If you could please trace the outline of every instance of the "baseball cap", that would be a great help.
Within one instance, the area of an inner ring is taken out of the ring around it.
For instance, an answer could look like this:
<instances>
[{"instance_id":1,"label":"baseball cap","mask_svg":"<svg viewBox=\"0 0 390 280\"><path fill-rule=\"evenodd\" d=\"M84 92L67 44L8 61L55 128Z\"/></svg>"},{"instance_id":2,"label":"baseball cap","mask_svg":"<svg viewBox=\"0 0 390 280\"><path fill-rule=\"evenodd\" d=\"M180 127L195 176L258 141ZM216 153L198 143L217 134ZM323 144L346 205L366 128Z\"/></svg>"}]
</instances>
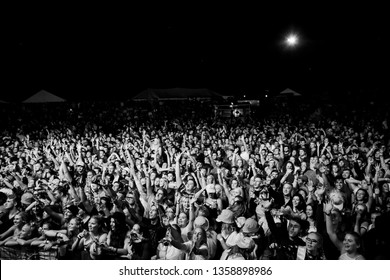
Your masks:
<instances>
[{"instance_id":1,"label":"baseball cap","mask_svg":"<svg viewBox=\"0 0 390 280\"><path fill-rule=\"evenodd\" d=\"M202 228L206 231L207 231L209 227L209 223L208 219L202 216L199 216L194 220L193 224L194 228Z\"/></svg>"},{"instance_id":2,"label":"baseball cap","mask_svg":"<svg viewBox=\"0 0 390 280\"><path fill-rule=\"evenodd\" d=\"M231 210L227 209L224 209L218 216L216 220L217 222L221 222L229 224L234 223L234 214Z\"/></svg>"},{"instance_id":3,"label":"baseball cap","mask_svg":"<svg viewBox=\"0 0 390 280\"><path fill-rule=\"evenodd\" d=\"M24 193L21 197L21 203L25 205L30 205L33 201L33 194L29 192Z\"/></svg>"},{"instance_id":4,"label":"baseball cap","mask_svg":"<svg viewBox=\"0 0 390 280\"><path fill-rule=\"evenodd\" d=\"M258 223L255 219L251 218L248 218L245 222L245 223L242 229L242 232L247 233L256 233L259 229Z\"/></svg>"}]
</instances>

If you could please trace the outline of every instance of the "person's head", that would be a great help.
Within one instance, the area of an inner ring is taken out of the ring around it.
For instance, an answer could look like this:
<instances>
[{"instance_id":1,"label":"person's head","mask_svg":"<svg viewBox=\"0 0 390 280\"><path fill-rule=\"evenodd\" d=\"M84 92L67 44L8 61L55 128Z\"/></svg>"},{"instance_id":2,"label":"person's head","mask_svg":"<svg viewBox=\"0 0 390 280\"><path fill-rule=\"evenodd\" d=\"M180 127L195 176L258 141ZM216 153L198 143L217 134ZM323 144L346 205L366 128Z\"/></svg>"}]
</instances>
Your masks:
<instances>
[{"instance_id":1,"label":"person's head","mask_svg":"<svg viewBox=\"0 0 390 280\"><path fill-rule=\"evenodd\" d=\"M292 198L292 202L293 208L294 208L301 211L305 210L305 209L306 204L303 197L299 193L295 193Z\"/></svg>"},{"instance_id":2,"label":"person's head","mask_svg":"<svg viewBox=\"0 0 390 280\"><path fill-rule=\"evenodd\" d=\"M370 218L372 226L375 227L375 221L378 216L381 216L381 213L379 212L373 212L372 214L371 212L371 216Z\"/></svg>"},{"instance_id":3,"label":"person's head","mask_svg":"<svg viewBox=\"0 0 390 280\"><path fill-rule=\"evenodd\" d=\"M27 223L27 221L28 217L26 212L21 212L17 214L14 217L13 221L14 225L18 228L21 228L23 225Z\"/></svg>"},{"instance_id":4,"label":"person's head","mask_svg":"<svg viewBox=\"0 0 390 280\"><path fill-rule=\"evenodd\" d=\"M124 213L120 212L115 212L111 215L110 220L110 227L112 231L116 231L125 229L126 227L126 217Z\"/></svg>"},{"instance_id":5,"label":"person's head","mask_svg":"<svg viewBox=\"0 0 390 280\"><path fill-rule=\"evenodd\" d=\"M294 219L290 219L290 221L288 225L288 235L290 239L293 239L299 236L301 233L303 229L301 225L301 220L300 222L298 218L292 218Z\"/></svg>"},{"instance_id":6,"label":"person's head","mask_svg":"<svg viewBox=\"0 0 390 280\"><path fill-rule=\"evenodd\" d=\"M307 204L306 207L306 211L305 211L307 218L313 218L315 214L315 210L313 206L313 204Z\"/></svg>"},{"instance_id":7,"label":"person's head","mask_svg":"<svg viewBox=\"0 0 390 280\"><path fill-rule=\"evenodd\" d=\"M242 234L247 237L255 236L258 232L259 228L258 222L255 219L251 218L247 218L241 230Z\"/></svg>"},{"instance_id":8,"label":"person's head","mask_svg":"<svg viewBox=\"0 0 390 280\"><path fill-rule=\"evenodd\" d=\"M340 176L336 176L335 179L335 183L334 181L335 187L337 190L341 190L343 187L343 183L344 179Z\"/></svg>"},{"instance_id":9,"label":"person's head","mask_svg":"<svg viewBox=\"0 0 390 280\"><path fill-rule=\"evenodd\" d=\"M174 207L168 207L167 209L166 207L165 214L167 216L168 220L173 220L175 216L175 211Z\"/></svg>"},{"instance_id":10,"label":"person's head","mask_svg":"<svg viewBox=\"0 0 390 280\"><path fill-rule=\"evenodd\" d=\"M262 180L260 176L255 176L254 181L254 185L253 185L255 190L257 191L260 190L261 186Z\"/></svg>"},{"instance_id":11,"label":"person's head","mask_svg":"<svg viewBox=\"0 0 390 280\"><path fill-rule=\"evenodd\" d=\"M306 248L309 253L313 255L317 255L322 248L323 246L323 240L322 235L316 232L312 232L310 233L309 233L305 241L306 241Z\"/></svg>"},{"instance_id":12,"label":"person's head","mask_svg":"<svg viewBox=\"0 0 390 280\"><path fill-rule=\"evenodd\" d=\"M366 190L362 188L360 188L356 193L356 200L359 202L367 203L369 198L369 194L368 194L367 190Z\"/></svg>"},{"instance_id":13,"label":"person's head","mask_svg":"<svg viewBox=\"0 0 390 280\"><path fill-rule=\"evenodd\" d=\"M19 234L19 238L25 240L29 239L32 235L33 229L31 225L27 223L23 225Z\"/></svg>"},{"instance_id":14,"label":"person's head","mask_svg":"<svg viewBox=\"0 0 390 280\"><path fill-rule=\"evenodd\" d=\"M185 185L185 189L187 193L191 193L194 192L196 185L195 186L195 181L192 179L188 179L186 184Z\"/></svg>"},{"instance_id":15,"label":"person's head","mask_svg":"<svg viewBox=\"0 0 390 280\"><path fill-rule=\"evenodd\" d=\"M192 240L194 243L201 244L207 244L207 238L206 231L201 227L195 227L192 233Z\"/></svg>"},{"instance_id":16,"label":"person's head","mask_svg":"<svg viewBox=\"0 0 390 280\"><path fill-rule=\"evenodd\" d=\"M150 208L149 213L149 218L150 220L154 220L158 219L158 206L154 205L153 204Z\"/></svg>"},{"instance_id":17,"label":"person's head","mask_svg":"<svg viewBox=\"0 0 390 280\"><path fill-rule=\"evenodd\" d=\"M350 178L351 172L349 169L345 168L344 170L343 168L342 175L343 179L347 179Z\"/></svg>"},{"instance_id":18,"label":"person's head","mask_svg":"<svg viewBox=\"0 0 390 280\"><path fill-rule=\"evenodd\" d=\"M73 232L77 233L80 229L80 227L81 223L79 218L75 217L71 219L68 224L68 232Z\"/></svg>"},{"instance_id":19,"label":"person's head","mask_svg":"<svg viewBox=\"0 0 390 280\"><path fill-rule=\"evenodd\" d=\"M358 202L355 207L355 212L361 215L363 215L367 213L367 208L366 204L362 202Z\"/></svg>"},{"instance_id":20,"label":"person's head","mask_svg":"<svg viewBox=\"0 0 390 280\"><path fill-rule=\"evenodd\" d=\"M331 211L330 215L332 224L333 224L333 226L337 227L342 221L342 214L340 210L336 208L333 208Z\"/></svg>"},{"instance_id":21,"label":"person's head","mask_svg":"<svg viewBox=\"0 0 390 280\"><path fill-rule=\"evenodd\" d=\"M164 188L158 187L157 190L155 197L156 201L160 203L164 201L164 200L167 196L167 192Z\"/></svg>"},{"instance_id":22,"label":"person's head","mask_svg":"<svg viewBox=\"0 0 390 280\"><path fill-rule=\"evenodd\" d=\"M346 234L344 239L343 242L344 247L345 251L349 254L357 253L358 250L361 246L361 240L360 235L354 232L350 232Z\"/></svg>"},{"instance_id":23,"label":"person's head","mask_svg":"<svg viewBox=\"0 0 390 280\"><path fill-rule=\"evenodd\" d=\"M89 232L96 234L100 232L102 232L101 231L103 227L103 221L102 217L95 215L96 216L92 216L88 224L88 228Z\"/></svg>"},{"instance_id":24,"label":"person's head","mask_svg":"<svg viewBox=\"0 0 390 280\"><path fill-rule=\"evenodd\" d=\"M180 200L180 204L182 208L183 212L188 213L189 213L190 207L190 198L185 196L182 196Z\"/></svg>"},{"instance_id":25,"label":"person's head","mask_svg":"<svg viewBox=\"0 0 390 280\"><path fill-rule=\"evenodd\" d=\"M288 183L285 183L283 186L283 187L282 191L284 196L290 196L292 191L292 185Z\"/></svg>"},{"instance_id":26,"label":"person's head","mask_svg":"<svg viewBox=\"0 0 390 280\"><path fill-rule=\"evenodd\" d=\"M188 218L187 214L183 212L181 212L178 217L177 222L179 226L179 227L183 228L187 226L189 221Z\"/></svg>"}]
</instances>

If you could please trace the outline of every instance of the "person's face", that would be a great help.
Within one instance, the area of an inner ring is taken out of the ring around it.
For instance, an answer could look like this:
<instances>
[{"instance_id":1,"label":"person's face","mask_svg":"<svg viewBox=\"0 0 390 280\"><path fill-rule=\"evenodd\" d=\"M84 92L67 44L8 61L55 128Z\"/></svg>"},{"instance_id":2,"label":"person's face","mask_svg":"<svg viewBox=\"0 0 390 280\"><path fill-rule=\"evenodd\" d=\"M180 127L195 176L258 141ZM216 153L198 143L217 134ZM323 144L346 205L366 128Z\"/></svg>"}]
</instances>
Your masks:
<instances>
[{"instance_id":1,"label":"person's face","mask_svg":"<svg viewBox=\"0 0 390 280\"><path fill-rule=\"evenodd\" d=\"M93 174L90 170L87 174L87 178L90 182L92 180Z\"/></svg>"},{"instance_id":2,"label":"person's face","mask_svg":"<svg viewBox=\"0 0 390 280\"><path fill-rule=\"evenodd\" d=\"M293 207L296 207L294 208L298 207L300 200L301 199L297 196L294 196L292 199L292 203Z\"/></svg>"},{"instance_id":3,"label":"person's face","mask_svg":"<svg viewBox=\"0 0 390 280\"><path fill-rule=\"evenodd\" d=\"M135 203L134 195L129 193L126 195L126 200L130 205L134 205Z\"/></svg>"},{"instance_id":4,"label":"person's face","mask_svg":"<svg viewBox=\"0 0 390 280\"><path fill-rule=\"evenodd\" d=\"M156 201L160 202L161 201L163 200L164 196L164 194L162 190L158 190L155 197L156 197Z\"/></svg>"},{"instance_id":5,"label":"person's face","mask_svg":"<svg viewBox=\"0 0 390 280\"><path fill-rule=\"evenodd\" d=\"M389 192L389 185L386 183L385 182L382 186L382 192L386 193Z\"/></svg>"},{"instance_id":6,"label":"person's face","mask_svg":"<svg viewBox=\"0 0 390 280\"><path fill-rule=\"evenodd\" d=\"M74 232L78 230L79 225L76 219L71 219L69 223L68 224L68 231L70 232Z\"/></svg>"},{"instance_id":7,"label":"person's face","mask_svg":"<svg viewBox=\"0 0 390 280\"><path fill-rule=\"evenodd\" d=\"M232 180L231 184L231 188L234 189L238 187L238 183L237 180Z\"/></svg>"},{"instance_id":8,"label":"person's face","mask_svg":"<svg viewBox=\"0 0 390 280\"><path fill-rule=\"evenodd\" d=\"M343 242L344 247L347 253L352 253L356 252L360 245L358 245L353 235L347 234L346 235Z\"/></svg>"},{"instance_id":9,"label":"person's face","mask_svg":"<svg viewBox=\"0 0 390 280\"><path fill-rule=\"evenodd\" d=\"M306 170L307 166L307 164L304 160L302 163L301 161L301 169L302 171Z\"/></svg>"},{"instance_id":10,"label":"person's face","mask_svg":"<svg viewBox=\"0 0 390 280\"><path fill-rule=\"evenodd\" d=\"M192 180L188 180L188 181L185 187L186 191L189 193L193 192L193 191L195 187L194 181Z\"/></svg>"},{"instance_id":11,"label":"person's face","mask_svg":"<svg viewBox=\"0 0 390 280\"><path fill-rule=\"evenodd\" d=\"M335 186L337 190L338 188L338 190L342 189L343 185L343 181L339 179L338 178L335 182Z\"/></svg>"},{"instance_id":12,"label":"person's face","mask_svg":"<svg viewBox=\"0 0 390 280\"><path fill-rule=\"evenodd\" d=\"M22 228L19 234L19 238L22 239L26 240L27 239L31 236L31 226L27 224L25 224Z\"/></svg>"},{"instance_id":13,"label":"person's face","mask_svg":"<svg viewBox=\"0 0 390 280\"><path fill-rule=\"evenodd\" d=\"M363 214L365 211L365 207L362 205L357 205L356 208L356 212L360 214Z\"/></svg>"},{"instance_id":14,"label":"person's face","mask_svg":"<svg viewBox=\"0 0 390 280\"><path fill-rule=\"evenodd\" d=\"M64 218L65 220L69 220L73 215L71 211L67 209L64 211Z\"/></svg>"},{"instance_id":15,"label":"person's face","mask_svg":"<svg viewBox=\"0 0 390 280\"><path fill-rule=\"evenodd\" d=\"M306 208L306 213L307 217L312 217L313 215L313 209L311 205L307 205Z\"/></svg>"},{"instance_id":16,"label":"person's face","mask_svg":"<svg viewBox=\"0 0 390 280\"><path fill-rule=\"evenodd\" d=\"M99 229L99 226L97 220L95 218L91 218L88 224L89 233L90 232L97 233Z\"/></svg>"},{"instance_id":17,"label":"person's face","mask_svg":"<svg viewBox=\"0 0 390 280\"><path fill-rule=\"evenodd\" d=\"M261 179L259 178L255 178L254 182L254 186L255 190L258 190L260 187L261 183Z\"/></svg>"},{"instance_id":18,"label":"person's face","mask_svg":"<svg viewBox=\"0 0 390 280\"><path fill-rule=\"evenodd\" d=\"M290 222L288 226L288 234L290 238L295 238L301 231L301 227L299 223L293 220L290 220Z\"/></svg>"},{"instance_id":19,"label":"person's face","mask_svg":"<svg viewBox=\"0 0 390 280\"><path fill-rule=\"evenodd\" d=\"M337 211L332 210L330 215L331 219L333 225L336 226L341 222L341 217L339 212Z\"/></svg>"},{"instance_id":20,"label":"person's face","mask_svg":"<svg viewBox=\"0 0 390 280\"><path fill-rule=\"evenodd\" d=\"M180 213L178 217L178 226L182 228L186 226L187 226L188 222L188 219L186 214L184 213Z\"/></svg>"},{"instance_id":21,"label":"person's face","mask_svg":"<svg viewBox=\"0 0 390 280\"><path fill-rule=\"evenodd\" d=\"M174 210L171 208L167 208L165 212L166 215L169 220L170 220L174 219L175 215Z\"/></svg>"},{"instance_id":22,"label":"person's face","mask_svg":"<svg viewBox=\"0 0 390 280\"><path fill-rule=\"evenodd\" d=\"M134 224L133 228L132 226L132 231L139 234L140 233L140 229L141 229L139 224Z\"/></svg>"},{"instance_id":23,"label":"person's face","mask_svg":"<svg viewBox=\"0 0 390 280\"><path fill-rule=\"evenodd\" d=\"M207 184L211 184L214 183L214 179L213 175L208 175L207 178Z\"/></svg>"},{"instance_id":24,"label":"person's face","mask_svg":"<svg viewBox=\"0 0 390 280\"><path fill-rule=\"evenodd\" d=\"M15 204L15 203L14 199L10 198L7 198L7 199L4 205L7 210L14 208Z\"/></svg>"},{"instance_id":25,"label":"person's face","mask_svg":"<svg viewBox=\"0 0 390 280\"><path fill-rule=\"evenodd\" d=\"M114 171L114 165L109 165L108 167L108 171L111 175Z\"/></svg>"},{"instance_id":26,"label":"person's face","mask_svg":"<svg viewBox=\"0 0 390 280\"><path fill-rule=\"evenodd\" d=\"M372 213L370 219L372 224L375 226L375 221L376 217L380 216L380 214L376 213Z\"/></svg>"},{"instance_id":27,"label":"person's face","mask_svg":"<svg viewBox=\"0 0 390 280\"><path fill-rule=\"evenodd\" d=\"M283 187L283 195L288 196L286 195L290 195L292 188L293 187L289 184L284 184Z\"/></svg>"},{"instance_id":28,"label":"person's face","mask_svg":"<svg viewBox=\"0 0 390 280\"><path fill-rule=\"evenodd\" d=\"M158 212L156 207L151 207L150 211L149 212L149 219L153 219L152 220L157 218L158 216Z\"/></svg>"},{"instance_id":29,"label":"person's face","mask_svg":"<svg viewBox=\"0 0 390 280\"><path fill-rule=\"evenodd\" d=\"M13 220L13 222L16 227L20 227L23 223L22 219L20 215L16 215Z\"/></svg>"},{"instance_id":30,"label":"person's face","mask_svg":"<svg viewBox=\"0 0 390 280\"><path fill-rule=\"evenodd\" d=\"M238 188L233 189L231 190L231 194L233 197L237 197L237 196L241 195L241 193Z\"/></svg>"},{"instance_id":31,"label":"person's face","mask_svg":"<svg viewBox=\"0 0 390 280\"><path fill-rule=\"evenodd\" d=\"M349 170L345 170L342 172L342 176L344 179L348 179L350 176L350 171Z\"/></svg>"},{"instance_id":32,"label":"person's face","mask_svg":"<svg viewBox=\"0 0 390 280\"><path fill-rule=\"evenodd\" d=\"M173 181L173 174L172 173L168 173L167 178L169 182Z\"/></svg>"},{"instance_id":33,"label":"person's face","mask_svg":"<svg viewBox=\"0 0 390 280\"><path fill-rule=\"evenodd\" d=\"M113 185L113 189L116 193L118 191L120 184L117 182L116 181Z\"/></svg>"},{"instance_id":34,"label":"person's face","mask_svg":"<svg viewBox=\"0 0 390 280\"><path fill-rule=\"evenodd\" d=\"M195 242L196 242L202 238L203 234L203 233L201 228L195 228L193 232L192 241Z\"/></svg>"},{"instance_id":35,"label":"person's face","mask_svg":"<svg viewBox=\"0 0 390 280\"><path fill-rule=\"evenodd\" d=\"M111 218L110 220L110 224L111 230L114 230L112 231L116 230L116 222L114 218Z\"/></svg>"},{"instance_id":36,"label":"person's face","mask_svg":"<svg viewBox=\"0 0 390 280\"><path fill-rule=\"evenodd\" d=\"M358 201L363 201L363 200L365 196L365 192L361 190L358 190L356 194L356 197Z\"/></svg>"},{"instance_id":37,"label":"person's face","mask_svg":"<svg viewBox=\"0 0 390 280\"><path fill-rule=\"evenodd\" d=\"M158 177L156 177L154 181L155 186L159 186L160 182L160 178Z\"/></svg>"},{"instance_id":38,"label":"person's face","mask_svg":"<svg viewBox=\"0 0 390 280\"><path fill-rule=\"evenodd\" d=\"M306 247L309 252L316 252L319 248L320 246L318 236L315 234L310 233L307 237L306 240Z\"/></svg>"}]
</instances>

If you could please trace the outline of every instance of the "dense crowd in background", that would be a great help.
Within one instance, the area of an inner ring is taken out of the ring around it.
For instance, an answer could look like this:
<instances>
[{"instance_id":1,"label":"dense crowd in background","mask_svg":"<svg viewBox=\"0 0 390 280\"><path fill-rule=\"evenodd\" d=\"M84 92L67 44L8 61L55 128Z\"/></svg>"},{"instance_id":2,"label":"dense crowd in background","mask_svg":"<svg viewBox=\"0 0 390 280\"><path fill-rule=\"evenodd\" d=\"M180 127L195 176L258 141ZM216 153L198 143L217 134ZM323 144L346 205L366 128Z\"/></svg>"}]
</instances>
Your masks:
<instances>
[{"instance_id":1,"label":"dense crowd in background","mask_svg":"<svg viewBox=\"0 0 390 280\"><path fill-rule=\"evenodd\" d=\"M30 250L36 252L54 252L57 259L159 259L220 260L243 259L330 260L390 259L390 197L389 193L390 171L390 145L386 110L376 110L369 104L364 108L352 108L346 104L314 108L301 101L295 104L283 103L257 107L247 116L221 118L212 103L192 101L149 105L145 107L122 103L109 104L97 103L24 106L9 110L2 108L2 133L0 139L0 249L2 259L8 250Z\"/></svg>"}]
</instances>

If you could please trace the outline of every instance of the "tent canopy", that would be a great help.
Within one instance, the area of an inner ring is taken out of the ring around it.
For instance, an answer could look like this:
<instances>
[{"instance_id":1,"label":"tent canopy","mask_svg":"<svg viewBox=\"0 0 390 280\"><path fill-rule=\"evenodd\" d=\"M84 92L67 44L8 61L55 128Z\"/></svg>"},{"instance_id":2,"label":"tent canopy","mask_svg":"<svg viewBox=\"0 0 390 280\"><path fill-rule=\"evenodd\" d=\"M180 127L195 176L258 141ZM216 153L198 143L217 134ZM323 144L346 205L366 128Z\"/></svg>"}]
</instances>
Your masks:
<instances>
[{"instance_id":1,"label":"tent canopy","mask_svg":"<svg viewBox=\"0 0 390 280\"><path fill-rule=\"evenodd\" d=\"M279 96L293 96L297 97L302 96L301 94L289 88L286 88L286 89L280 92Z\"/></svg>"},{"instance_id":2,"label":"tent canopy","mask_svg":"<svg viewBox=\"0 0 390 280\"><path fill-rule=\"evenodd\" d=\"M177 100L198 99L209 100L215 98L223 98L220 94L208 89L197 89L175 88L169 89L147 89L141 92L131 100L138 101L157 100L161 101L170 100Z\"/></svg>"},{"instance_id":3,"label":"tent canopy","mask_svg":"<svg viewBox=\"0 0 390 280\"><path fill-rule=\"evenodd\" d=\"M27 99L22 102L25 103L44 103L61 102L65 102L66 100L51 93L46 91L47 90L41 90Z\"/></svg>"}]
</instances>

